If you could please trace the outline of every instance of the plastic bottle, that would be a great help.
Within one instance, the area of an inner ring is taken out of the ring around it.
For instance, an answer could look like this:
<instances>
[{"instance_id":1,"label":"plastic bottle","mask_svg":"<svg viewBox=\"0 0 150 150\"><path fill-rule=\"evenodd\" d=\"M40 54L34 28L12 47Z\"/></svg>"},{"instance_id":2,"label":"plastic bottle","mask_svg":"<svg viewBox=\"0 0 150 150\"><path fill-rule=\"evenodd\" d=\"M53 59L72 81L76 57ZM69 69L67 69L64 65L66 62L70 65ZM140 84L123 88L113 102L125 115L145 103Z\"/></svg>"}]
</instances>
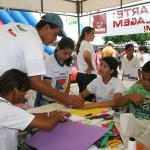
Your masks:
<instances>
[{"instance_id":1,"label":"plastic bottle","mask_svg":"<svg viewBox=\"0 0 150 150\"><path fill-rule=\"evenodd\" d=\"M130 137L128 141L128 150L136 150L136 140L132 137Z\"/></svg>"}]
</instances>

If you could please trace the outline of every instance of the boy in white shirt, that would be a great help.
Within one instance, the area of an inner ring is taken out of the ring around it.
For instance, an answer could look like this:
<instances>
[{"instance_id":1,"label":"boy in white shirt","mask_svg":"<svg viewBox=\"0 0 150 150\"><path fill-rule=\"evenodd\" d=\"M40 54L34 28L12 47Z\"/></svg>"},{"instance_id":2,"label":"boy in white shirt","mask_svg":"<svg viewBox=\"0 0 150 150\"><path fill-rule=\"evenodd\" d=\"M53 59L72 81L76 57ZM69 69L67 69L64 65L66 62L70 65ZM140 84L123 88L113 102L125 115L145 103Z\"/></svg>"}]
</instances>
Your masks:
<instances>
[{"instance_id":1,"label":"boy in white shirt","mask_svg":"<svg viewBox=\"0 0 150 150\"><path fill-rule=\"evenodd\" d=\"M137 58L133 55L134 49L134 48L133 44L128 44L127 46L126 44L125 50L127 55L123 57L121 63L122 63L122 67L123 71L122 80L134 81L140 79L141 77L140 66L139 59Z\"/></svg>"}]
</instances>

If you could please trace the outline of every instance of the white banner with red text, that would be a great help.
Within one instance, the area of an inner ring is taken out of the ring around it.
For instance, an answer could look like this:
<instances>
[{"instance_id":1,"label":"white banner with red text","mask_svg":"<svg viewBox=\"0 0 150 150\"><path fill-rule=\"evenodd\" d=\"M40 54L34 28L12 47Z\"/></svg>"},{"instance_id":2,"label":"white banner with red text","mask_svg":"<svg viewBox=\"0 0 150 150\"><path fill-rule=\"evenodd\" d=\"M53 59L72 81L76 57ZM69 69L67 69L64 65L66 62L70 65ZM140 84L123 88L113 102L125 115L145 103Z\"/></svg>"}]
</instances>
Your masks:
<instances>
[{"instance_id":1,"label":"white banner with red text","mask_svg":"<svg viewBox=\"0 0 150 150\"><path fill-rule=\"evenodd\" d=\"M130 7L122 9L117 9L113 11L109 11L105 13L102 13L95 15L92 16L91 21L92 26L95 28L95 34L99 34L103 36L107 36L122 35L131 34L146 33L150 32L150 4L142 4L144 5L133 6L135 7Z\"/></svg>"}]
</instances>

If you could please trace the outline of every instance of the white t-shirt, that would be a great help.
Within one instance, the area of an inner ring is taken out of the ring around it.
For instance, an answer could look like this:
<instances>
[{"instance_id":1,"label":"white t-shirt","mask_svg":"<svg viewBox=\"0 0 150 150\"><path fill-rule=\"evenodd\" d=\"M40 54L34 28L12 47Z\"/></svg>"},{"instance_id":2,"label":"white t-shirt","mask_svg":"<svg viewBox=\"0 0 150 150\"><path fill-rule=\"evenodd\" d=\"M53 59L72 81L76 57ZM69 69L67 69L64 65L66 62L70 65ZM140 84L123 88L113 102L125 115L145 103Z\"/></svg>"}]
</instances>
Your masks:
<instances>
[{"instance_id":1,"label":"white t-shirt","mask_svg":"<svg viewBox=\"0 0 150 150\"><path fill-rule=\"evenodd\" d=\"M9 102L1 97L0 98L0 133L0 149L3 150L17 150L18 146L18 134L19 130L24 130L31 122L34 118L35 116L18 107L14 106Z\"/></svg>"},{"instance_id":2,"label":"white t-shirt","mask_svg":"<svg viewBox=\"0 0 150 150\"><path fill-rule=\"evenodd\" d=\"M129 75L130 77L134 77L138 78L139 77L138 74L138 69L140 69L140 66L139 59L135 57L133 57L133 58L130 62L127 58L127 56L125 56L124 58L123 56L121 63L122 61L122 68L124 72L124 75Z\"/></svg>"},{"instance_id":3,"label":"white t-shirt","mask_svg":"<svg viewBox=\"0 0 150 150\"><path fill-rule=\"evenodd\" d=\"M81 42L81 43L78 55L77 56L78 71L81 73L85 73L85 69L86 70L88 66L84 59L83 55L84 51L89 51L91 54L91 58L94 69L91 73L94 74L96 74L97 71L96 70L95 55L95 53L93 45L88 42L84 40Z\"/></svg>"},{"instance_id":4,"label":"white t-shirt","mask_svg":"<svg viewBox=\"0 0 150 150\"><path fill-rule=\"evenodd\" d=\"M100 76L98 77L91 82L89 84L87 87L88 91L92 94L95 94L96 96L96 101L99 102L103 102L111 100L113 100L114 95L115 93L119 93L123 94L124 93L126 89L122 81L121 80L121 79L113 77L111 79L108 84L104 84L102 80L102 77Z\"/></svg>"},{"instance_id":5,"label":"white t-shirt","mask_svg":"<svg viewBox=\"0 0 150 150\"><path fill-rule=\"evenodd\" d=\"M145 63L148 63L146 62L150 61L150 55L147 53L143 53L145 54L138 53L137 56L138 60L139 58L140 63L140 67L143 67Z\"/></svg>"},{"instance_id":6,"label":"white t-shirt","mask_svg":"<svg viewBox=\"0 0 150 150\"><path fill-rule=\"evenodd\" d=\"M51 80L51 86L54 88L58 89L60 91L65 92L68 84L69 78L72 73L72 68L71 66L67 66L64 64L60 64L55 54L54 54L47 56L47 58L45 60L45 66L47 74L43 78ZM54 99L47 97L43 95L42 97L50 101L54 101Z\"/></svg>"},{"instance_id":7,"label":"white t-shirt","mask_svg":"<svg viewBox=\"0 0 150 150\"><path fill-rule=\"evenodd\" d=\"M0 27L0 76L6 71L13 68L16 69L20 70L28 74L28 76L41 75L47 74L46 73L43 58L42 51L43 53L43 45L41 40L38 34L36 29L30 26L18 23L10 23Z\"/></svg>"}]
</instances>

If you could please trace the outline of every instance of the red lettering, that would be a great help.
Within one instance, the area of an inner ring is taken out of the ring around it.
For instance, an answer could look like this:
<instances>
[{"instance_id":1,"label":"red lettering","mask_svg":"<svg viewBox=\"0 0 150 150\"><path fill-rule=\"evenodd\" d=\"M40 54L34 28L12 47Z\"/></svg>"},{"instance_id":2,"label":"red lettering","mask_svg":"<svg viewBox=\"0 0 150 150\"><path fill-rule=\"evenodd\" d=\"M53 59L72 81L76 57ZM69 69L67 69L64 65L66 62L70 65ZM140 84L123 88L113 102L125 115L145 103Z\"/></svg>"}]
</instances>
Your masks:
<instances>
[{"instance_id":1,"label":"red lettering","mask_svg":"<svg viewBox=\"0 0 150 150\"><path fill-rule=\"evenodd\" d=\"M138 24L137 23L137 19L136 18L132 18L131 22L131 26Z\"/></svg>"},{"instance_id":2,"label":"red lettering","mask_svg":"<svg viewBox=\"0 0 150 150\"><path fill-rule=\"evenodd\" d=\"M117 24L117 21L113 21L113 28L118 27L120 27L121 25L121 28L123 23L122 20L119 20Z\"/></svg>"},{"instance_id":3,"label":"red lettering","mask_svg":"<svg viewBox=\"0 0 150 150\"><path fill-rule=\"evenodd\" d=\"M139 15L139 7L135 7L137 8L133 8L132 11L132 16L137 15Z\"/></svg>"},{"instance_id":4,"label":"red lettering","mask_svg":"<svg viewBox=\"0 0 150 150\"><path fill-rule=\"evenodd\" d=\"M125 19L124 22L124 26L129 26L130 24L130 19Z\"/></svg>"},{"instance_id":5,"label":"red lettering","mask_svg":"<svg viewBox=\"0 0 150 150\"><path fill-rule=\"evenodd\" d=\"M127 17L129 16L129 11L130 13L131 9L125 9L124 12L125 12Z\"/></svg>"},{"instance_id":6,"label":"red lettering","mask_svg":"<svg viewBox=\"0 0 150 150\"><path fill-rule=\"evenodd\" d=\"M144 26L144 32L150 31L150 26L149 25L145 25L147 26Z\"/></svg>"},{"instance_id":7,"label":"red lettering","mask_svg":"<svg viewBox=\"0 0 150 150\"><path fill-rule=\"evenodd\" d=\"M145 24L145 22L142 17L140 17L137 23L137 25L141 24Z\"/></svg>"},{"instance_id":8,"label":"red lettering","mask_svg":"<svg viewBox=\"0 0 150 150\"><path fill-rule=\"evenodd\" d=\"M146 7L144 6L142 6L140 14L144 13L148 13L148 11Z\"/></svg>"},{"instance_id":9,"label":"red lettering","mask_svg":"<svg viewBox=\"0 0 150 150\"><path fill-rule=\"evenodd\" d=\"M123 18L123 10L119 10L118 12L117 10L117 18Z\"/></svg>"},{"instance_id":10,"label":"red lettering","mask_svg":"<svg viewBox=\"0 0 150 150\"><path fill-rule=\"evenodd\" d=\"M145 24L145 22L142 17L137 18L139 19L135 18L129 19L130 18L127 19L115 21L113 21L113 28L125 26L132 26L141 24Z\"/></svg>"}]
</instances>

